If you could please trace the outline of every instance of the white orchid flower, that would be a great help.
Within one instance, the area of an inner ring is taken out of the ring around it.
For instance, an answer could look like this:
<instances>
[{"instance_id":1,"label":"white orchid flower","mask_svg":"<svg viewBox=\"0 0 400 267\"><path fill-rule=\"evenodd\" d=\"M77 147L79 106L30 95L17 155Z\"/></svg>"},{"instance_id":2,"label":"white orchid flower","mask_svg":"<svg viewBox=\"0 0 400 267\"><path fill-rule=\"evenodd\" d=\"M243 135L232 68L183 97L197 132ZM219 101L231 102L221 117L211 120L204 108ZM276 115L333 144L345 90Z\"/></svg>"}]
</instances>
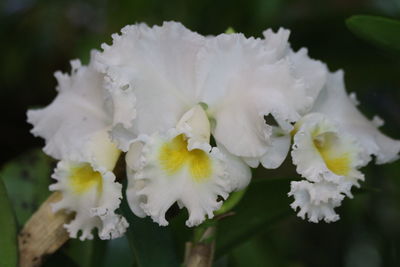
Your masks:
<instances>
[{"instance_id":1,"label":"white orchid flower","mask_svg":"<svg viewBox=\"0 0 400 267\"><path fill-rule=\"evenodd\" d=\"M131 147L127 155L128 179L127 200L135 214L142 217L147 215L151 216L153 220L161 225L167 225L168 223L165 218L165 213L173 203L178 202L180 207L186 207L189 212L189 218L186 223L188 227L197 225L204 221L206 215L211 219L215 210L219 209L222 203L217 197L226 199L231 191L243 188L248 185L251 174L249 168L243 161L227 152L222 146L212 148L209 144L210 134L202 130L209 128L209 121L202 107L196 106L184 115L176 127L163 134L156 133L150 136L141 136Z\"/></svg>"},{"instance_id":2,"label":"white orchid flower","mask_svg":"<svg viewBox=\"0 0 400 267\"><path fill-rule=\"evenodd\" d=\"M254 166L259 160L267 167L278 167L287 153L290 141L275 139L273 135L280 128L289 133L293 123L300 118L303 112L311 107L313 99L307 95L305 83L294 75L293 66L288 57L276 57L275 47L266 40L246 38L241 34L224 34L214 37L204 37L188 30L179 23L168 22L152 28L142 24L122 28L122 35L113 35L113 45L103 45L104 51L96 56L98 69L105 73L116 114L112 136L122 150L128 151L127 159L129 179L128 190L128 201L135 214L139 216L148 215L162 225L166 225L165 212L175 202L189 210L188 226L200 224L206 216L211 217L221 204L217 197L226 198L232 190L238 190L249 184L250 172L243 160ZM272 115L280 127L274 128L264 122L267 115ZM122 92L131 100L121 104L119 96ZM216 140L216 148L210 145L210 135ZM278 158L271 150L284 155ZM128 105L131 112L123 112L119 109L126 110Z\"/></svg>"},{"instance_id":3,"label":"white orchid flower","mask_svg":"<svg viewBox=\"0 0 400 267\"><path fill-rule=\"evenodd\" d=\"M81 230L80 240L93 239L92 230L98 227L99 237L103 239L115 238L122 235L128 225L123 217L115 213L120 203L122 185L115 181L116 176L112 173L120 154L120 150L110 141L108 133L112 124L112 112L106 106L106 92L103 86L104 76L94 70L92 62L87 66L81 66L79 60L71 61L72 69L71 75L56 72L55 76L58 81L58 95L50 105L42 109L28 111L28 120L33 126L32 133L45 139L46 143L44 151L51 156L60 160L52 177L58 181L50 186L50 190L62 192L62 200L54 204L52 208L55 212L62 209L75 214L75 218L65 226L71 237L75 238Z\"/></svg>"},{"instance_id":4,"label":"white orchid flower","mask_svg":"<svg viewBox=\"0 0 400 267\"><path fill-rule=\"evenodd\" d=\"M343 81L343 72L339 71L328 75L327 83L320 93L310 113L295 124L292 155L293 162L297 167L297 172L307 180L292 183L289 195L294 196L295 201L290 205L295 209L300 208L298 215L303 218L308 217L310 221L317 222L322 219L328 222L336 221L340 217L335 213L334 208L340 206L342 200L345 196L352 197L351 190L352 186L359 187L359 182L364 179L363 174L357 170L368 163L374 155L378 164L389 162L397 159L400 149L400 141L394 140L379 132L375 122L367 119L357 110L353 95L347 95Z\"/></svg>"},{"instance_id":5,"label":"white orchid flower","mask_svg":"<svg viewBox=\"0 0 400 267\"><path fill-rule=\"evenodd\" d=\"M292 159L298 173L302 175L306 180L291 183L291 190L288 196L294 196L295 201L291 205L293 209L300 209L298 215L304 219L307 216L311 222L317 222L322 219L327 222L338 221L339 217L333 209L340 205L342 200L345 196L352 197L351 190L352 186L359 187L359 181L364 179L363 174L357 170L366 164L361 157L363 150L352 136L347 134L341 128L328 118L322 114L316 113L310 113L297 122L293 139Z\"/></svg>"}]
</instances>

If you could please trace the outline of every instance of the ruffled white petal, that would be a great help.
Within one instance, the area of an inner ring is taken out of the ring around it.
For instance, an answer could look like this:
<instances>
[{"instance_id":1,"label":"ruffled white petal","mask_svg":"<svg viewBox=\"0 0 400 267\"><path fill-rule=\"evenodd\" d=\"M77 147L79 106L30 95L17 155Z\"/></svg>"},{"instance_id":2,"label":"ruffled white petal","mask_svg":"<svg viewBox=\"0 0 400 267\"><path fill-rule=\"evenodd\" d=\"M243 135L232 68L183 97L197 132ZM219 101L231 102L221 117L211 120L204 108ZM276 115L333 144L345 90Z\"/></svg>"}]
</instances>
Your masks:
<instances>
[{"instance_id":1,"label":"ruffled white petal","mask_svg":"<svg viewBox=\"0 0 400 267\"><path fill-rule=\"evenodd\" d=\"M104 79L109 94L107 100L110 106L109 108L113 111L113 121L112 119L113 126L117 126L121 125L125 128L128 128L132 126L132 122L136 115L136 98L133 92L133 88L128 84L122 84L118 86L115 85L116 81L113 80L109 77L107 75ZM110 83L114 85L113 87L109 87ZM115 86L117 89L113 90Z\"/></svg>"},{"instance_id":2,"label":"ruffled white petal","mask_svg":"<svg viewBox=\"0 0 400 267\"><path fill-rule=\"evenodd\" d=\"M328 73L328 69L326 65L320 61L312 59L308 56L308 51L306 48L302 48L296 52L290 49L288 53L289 61L291 62L292 66L293 73L295 77L302 80L305 86L305 91L307 96L311 98L314 102L327 80ZM306 112L310 111L306 108ZM305 114L305 112L302 113Z\"/></svg>"},{"instance_id":3,"label":"ruffled white petal","mask_svg":"<svg viewBox=\"0 0 400 267\"><path fill-rule=\"evenodd\" d=\"M293 181L291 184L291 190L288 195L293 196L295 200L290 206L295 210L299 209L298 216L305 220L306 216L310 222L318 223L321 219L328 223L336 221L339 219L339 215L335 212L334 208L340 206L344 196L338 189L337 184L330 182L324 181L313 183L306 181L298 181L300 182Z\"/></svg>"},{"instance_id":4,"label":"ruffled white petal","mask_svg":"<svg viewBox=\"0 0 400 267\"><path fill-rule=\"evenodd\" d=\"M167 167L164 166L160 155L165 144L181 137L177 132L172 131L168 134L163 136L158 134L148 137L146 142L141 145L135 146L128 152L127 163L128 168L133 167L137 167L128 172L128 179L127 200L133 212L139 216L148 215L156 222L163 226L169 224L165 218L165 214L170 207L177 201L188 209L189 217L186 222L187 226L192 226L197 225L204 221L206 217L213 218L213 212L221 207L222 201L217 200L219 196L225 199L228 197L230 186L223 159L222 154L215 148L210 151L200 151L206 154L210 164L211 176L198 180L194 179L187 166L183 165L176 170L176 172L170 173ZM176 158L172 159L172 164L180 164L178 160L184 160L179 154ZM139 162L131 162L131 160L139 160ZM137 212L140 206L142 211ZM135 156L129 155L131 152Z\"/></svg>"},{"instance_id":5,"label":"ruffled white petal","mask_svg":"<svg viewBox=\"0 0 400 267\"><path fill-rule=\"evenodd\" d=\"M52 103L43 109L29 110L27 114L29 123L33 125L32 133L36 136L44 137L46 143L44 150L46 153L58 159L67 159L77 161L88 161L95 162L106 167L114 163L108 161L103 155L103 151L113 154L119 153L115 146L110 141L107 133L112 122L111 112L105 106L106 93L103 87L103 75L94 70L93 65L85 66L81 66L80 62L77 60L71 62L72 70L70 75L57 72L55 75L58 81L58 95Z\"/></svg>"},{"instance_id":6,"label":"ruffled white petal","mask_svg":"<svg viewBox=\"0 0 400 267\"><path fill-rule=\"evenodd\" d=\"M121 30L121 35L114 34L112 46L103 45L104 51L96 56L98 68L107 75L108 87L113 97L123 89L128 94L135 94L129 98L136 99L136 112L125 111L124 104L120 107L114 105L117 114L121 114L119 121L123 126L119 130L127 129L134 134L151 134L156 131L165 131L175 126L181 116L195 104L193 91L195 87L195 63L198 50L203 45L205 38L187 29L179 23L171 22L166 22L161 26L155 26L151 28L143 24L127 26ZM123 139L131 137L127 133L120 134L115 128L113 132L114 139L123 144L124 148L128 149L130 140Z\"/></svg>"},{"instance_id":7,"label":"ruffled white petal","mask_svg":"<svg viewBox=\"0 0 400 267\"><path fill-rule=\"evenodd\" d=\"M266 153L271 140L272 128L265 123L264 116L271 114L282 128L289 132L292 127L291 123L300 118L299 111L311 105L311 99L305 95L303 84L292 75L290 63L286 58L275 62L270 58L271 51L265 49L265 44L262 40L250 38L246 39L242 34L224 34L207 40L206 44L199 53L198 68L198 86L199 101L207 104L209 108L208 112L211 117L215 119L216 124L213 133L216 140L225 146L227 150L235 155L245 157L260 157Z\"/></svg>"},{"instance_id":8,"label":"ruffled white petal","mask_svg":"<svg viewBox=\"0 0 400 267\"><path fill-rule=\"evenodd\" d=\"M306 48L301 48L299 51L295 52L291 49L288 40L291 31L281 28L275 33L270 29L263 32L266 50L271 51L270 54L274 56L275 60L285 58L289 61L294 77L302 81L305 87L305 94L314 101L325 84L327 79L328 71L327 66L320 61L312 59L308 56L308 52ZM310 111L306 108L311 108L311 106L307 106L304 111Z\"/></svg>"},{"instance_id":9,"label":"ruffled white petal","mask_svg":"<svg viewBox=\"0 0 400 267\"><path fill-rule=\"evenodd\" d=\"M398 159L400 148L400 141L392 139L383 134L378 130L374 121L370 121L358 111L351 98L346 94L343 78L343 71L339 71L329 75L327 83L325 87L321 92L313 107L313 111L325 114L331 119L341 126L346 132L356 137L358 141L365 151L364 156L365 160L367 161L370 155L376 156L376 163L381 164L389 162Z\"/></svg>"},{"instance_id":10,"label":"ruffled white petal","mask_svg":"<svg viewBox=\"0 0 400 267\"><path fill-rule=\"evenodd\" d=\"M264 40L265 40L264 44L267 51L268 51L269 55L272 59L276 61L287 56L288 50L290 49L290 45L288 41L289 40L290 30L285 29L283 28L279 28L279 30L275 33L272 29L268 29L263 32Z\"/></svg>"},{"instance_id":11,"label":"ruffled white petal","mask_svg":"<svg viewBox=\"0 0 400 267\"><path fill-rule=\"evenodd\" d=\"M356 169L362 166L363 162L360 156L362 150L355 139L351 136L347 135L334 123L325 116L317 113L310 113L304 117L298 123L298 128L293 138L293 148L291 153L293 162L296 166L297 172L310 181L314 182L318 182L322 180L337 181L341 176L346 176L349 171ZM327 157L324 157L322 149L327 150ZM318 149L318 143L325 147Z\"/></svg>"},{"instance_id":12,"label":"ruffled white petal","mask_svg":"<svg viewBox=\"0 0 400 267\"><path fill-rule=\"evenodd\" d=\"M292 182L289 195L294 197L295 201L291 205L293 209L301 208L298 215L304 219L307 216L311 222L317 222L322 219L327 222L336 221L340 217L334 212L334 208L340 205L342 199L346 196L352 198L351 190L353 186L359 187L359 181L364 181L364 175L357 170L366 163L362 158L363 151L355 139L351 136L344 133L342 129L323 114L315 113L311 113L302 118L295 126L294 141L292 153L293 162L296 166L297 172L303 176L306 180L298 182Z\"/></svg>"},{"instance_id":13,"label":"ruffled white petal","mask_svg":"<svg viewBox=\"0 0 400 267\"><path fill-rule=\"evenodd\" d=\"M52 177L57 181L50 186L50 190L61 192L63 199L53 205L53 211L64 210L75 213L75 218L69 223L64 226L72 238L77 238L81 230L80 240L93 239L92 230L98 228L98 234L101 239L110 239L122 236L126 230L128 224L124 217L115 213L115 210L119 207L122 196L121 191L122 185L114 181L115 177L113 173L104 169L95 169L88 163L80 163L64 160L59 162Z\"/></svg>"}]
</instances>

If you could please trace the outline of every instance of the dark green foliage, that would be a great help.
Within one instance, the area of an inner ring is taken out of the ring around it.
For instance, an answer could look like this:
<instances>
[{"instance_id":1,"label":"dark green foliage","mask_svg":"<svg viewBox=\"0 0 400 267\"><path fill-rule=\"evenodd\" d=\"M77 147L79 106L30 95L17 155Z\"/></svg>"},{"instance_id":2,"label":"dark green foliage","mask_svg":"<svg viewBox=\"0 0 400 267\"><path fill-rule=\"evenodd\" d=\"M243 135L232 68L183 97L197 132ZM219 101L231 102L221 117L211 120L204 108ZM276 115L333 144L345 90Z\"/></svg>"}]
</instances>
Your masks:
<instances>
[{"instance_id":1,"label":"dark green foliage","mask_svg":"<svg viewBox=\"0 0 400 267\"><path fill-rule=\"evenodd\" d=\"M50 174L51 176L54 161L52 160L41 151L39 149L35 150L27 151L24 155L19 157L15 160L5 164L2 170L0 170L0 175L2 178L9 193L15 212L18 224L22 226L37 209L40 205L50 194L48 187L51 181Z\"/></svg>"},{"instance_id":2,"label":"dark green foliage","mask_svg":"<svg viewBox=\"0 0 400 267\"><path fill-rule=\"evenodd\" d=\"M12 207L12 203L8 197L7 191L1 178L0 179L0 241L0 266L5 267L17 267L18 258L17 237L17 229Z\"/></svg>"},{"instance_id":3,"label":"dark green foliage","mask_svg":"<svg viewBox=\"0 0 400 267\"><path fill-rule=\"evenodd\" d=\"M135 257L138 267L178 267L181 261L178 256L171 231L171 228L167 227L162 227L155 223L149 218L143 219L133 215L126 201L123 201L122 207L123 213L129 222L130 226L127 232L127 237L131 250L131 252Z\"/></svg>"},{"instance_id":4,"label":"dark green foliage","mask_svg":"<svg viewBox=\"0 0 400 267\"><path fill-rule=\"evenodd\" d=\"M346 20L347 27L355 34L361 38L379 47L387 50L399 56L400 56L400 21L392 19L381 17L362 15L356 15L358 16L353 16Z\"/></svg>"},{"instance_id":5,"label":"dark green foliage","mask_svg":"<svg viewBox=\"0 0 400 267\"><path fill-rule=\"evenodd\" d=\"M289 205L290 201L286 194L290 188L290 179L269 179L265 178L253 181L242 200L233 211L234 215L221 220L218 225L217 245L216 256L222 255L256 235L264 231L268 230L269 226L279 220L291 213Z\"/></svg>"}]
</instances>

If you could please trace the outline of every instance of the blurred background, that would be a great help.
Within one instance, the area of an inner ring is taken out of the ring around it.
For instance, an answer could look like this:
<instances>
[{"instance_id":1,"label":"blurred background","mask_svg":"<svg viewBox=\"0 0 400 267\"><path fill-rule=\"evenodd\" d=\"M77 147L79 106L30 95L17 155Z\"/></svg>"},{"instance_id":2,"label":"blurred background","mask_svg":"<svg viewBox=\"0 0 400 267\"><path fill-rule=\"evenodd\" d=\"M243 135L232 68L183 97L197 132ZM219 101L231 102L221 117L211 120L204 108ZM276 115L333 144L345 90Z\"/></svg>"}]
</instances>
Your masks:
<instances>
[{"instance_id":1,"label":"blurred background","mask_svg":"<svg viewBox=\"0 0 400 267\"><path fill-rule=\"evenodd\" d=\"M377 113L386 122L381 130L394 138L400 139L400 78L399 57L377 48L356 37L346 28L345 19L354 14L367 14L400 18L400 0L274 0L220 1L148 0L144 1L126 0L1 0L0 5L0 50L2 54L0 62L0 92L2 119L1 125L0 164L7 167L15 157L25 164L26 172L32 171L31 161L20 158L43 145L41 140L30 135L25 113L28 108L44 106L50 103L56 94L53 73L57 70L69 72L69 60L78 58L87 63L90 49L99 49L102 42L111 43L111 34L119 31L124 25L142 22L152 25L167 20L181 21L188 28L205 35L222 33L229 27L248 36L260 36L264 29L284 27L291 30L290 40L293 48L307 47L311 57L325 61L331 70L344 69L348 91L356 92L363 112L370 118ZM332 224L314 224L301 220L291 211L281 219L262 227L256 234L243 237L243 241L218 258L217 266L400 266L400 161L382 166L369 166L364 169L367 178L363 190L356 191L354 200L347 199L338 211L342 220ZM255 170L255 178L297 178L289 159L279 171ZM25 208L34 210L38 204L25 203ZM289 200L284 193L278 201L288 204ZM45 171L39 174L48 177L49 173ZM130 257L120 252L120 257ZM289 192L289 181L285 190ZM262 212L269 213L267 208Z\"/></svg>"}]
</instances>

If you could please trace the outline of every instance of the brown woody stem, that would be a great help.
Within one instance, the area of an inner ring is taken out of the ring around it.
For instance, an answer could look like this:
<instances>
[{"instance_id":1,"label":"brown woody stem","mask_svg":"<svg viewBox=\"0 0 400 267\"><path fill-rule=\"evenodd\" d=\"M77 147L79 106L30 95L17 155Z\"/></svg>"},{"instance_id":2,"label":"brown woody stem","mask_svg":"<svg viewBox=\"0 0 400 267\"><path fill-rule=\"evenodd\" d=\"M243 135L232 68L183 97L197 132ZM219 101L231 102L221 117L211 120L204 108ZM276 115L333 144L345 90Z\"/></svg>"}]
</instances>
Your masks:
<instances>
[{"instance_id":1,"label":"brown woody stem","mask_svg":"<svg viewBox=\"0 0 400 267\"><path fill-rule=\"evenodd\" d=\"M63 225L71 220L74 216L62 212L52 213L51 204L60 200L61 198L61 194L56 192L50 195L50 196L30 218L21 231L18 238L19 244L19 267L25 267L40 266L45 256L53 253L63 245L69 238L69 236Z\"/></svg>"}]
</instances>

